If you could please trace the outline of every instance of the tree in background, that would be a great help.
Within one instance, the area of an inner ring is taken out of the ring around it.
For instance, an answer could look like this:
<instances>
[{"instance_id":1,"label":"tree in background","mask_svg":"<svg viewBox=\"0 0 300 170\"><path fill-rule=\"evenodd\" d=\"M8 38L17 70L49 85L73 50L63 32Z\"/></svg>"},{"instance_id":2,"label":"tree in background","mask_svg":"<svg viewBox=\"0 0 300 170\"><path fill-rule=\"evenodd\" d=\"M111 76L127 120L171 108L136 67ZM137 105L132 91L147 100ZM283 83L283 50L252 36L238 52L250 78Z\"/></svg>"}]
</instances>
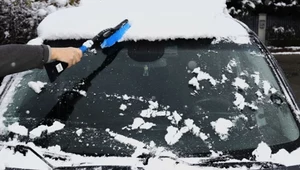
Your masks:
<instances>
[{"instance_id":1,"label":"tree in background","mask_svg":"<svg viewBox=\"0 0 300 170\"><path fill-rule=\"evenodd\" d=\"M57 10L64 8L75 6L79 3L79 0L0 0L0 44L18 43L22 43L22 44L26 43L31 39L36 37L37 35L36 29L41 20L46 16L51 13Z\"/></svg>"},{"instance_id":2,"label":"tree in background","mask_svg":"<svg viewBox=\"0 0 300 170\"><path fill-rule=\"evenodd\" d=\"M256 15L260 13L266 13L272 15L277 15L284 16L300 14L300 11L298 7L298 0L228 0L227 3L228 8L231 15L235 17L238 16Z\"/></svg>"}]
</instances>

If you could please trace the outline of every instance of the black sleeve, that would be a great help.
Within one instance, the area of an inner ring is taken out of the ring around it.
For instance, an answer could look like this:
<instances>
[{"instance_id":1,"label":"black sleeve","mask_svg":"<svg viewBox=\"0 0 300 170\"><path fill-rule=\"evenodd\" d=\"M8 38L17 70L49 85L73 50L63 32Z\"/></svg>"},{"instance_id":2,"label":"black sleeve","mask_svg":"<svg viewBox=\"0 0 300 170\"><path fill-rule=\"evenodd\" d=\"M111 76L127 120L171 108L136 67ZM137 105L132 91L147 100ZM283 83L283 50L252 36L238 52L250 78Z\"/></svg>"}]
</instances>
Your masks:
<instances>
[{"instance_id":1,"label":"black sleeve","mask_svg":"<svg viewBox=\"0 0 300 170\"><path fill-rule=\"evenodd\" d=\"M9 45L4 45L0 46L0 77L6 76L6 75L36 68L43 68L43 65L48 62L50 55L49 47L45 45L27 45L15 44L11 44Z\"/></svg>"}]
</instances>

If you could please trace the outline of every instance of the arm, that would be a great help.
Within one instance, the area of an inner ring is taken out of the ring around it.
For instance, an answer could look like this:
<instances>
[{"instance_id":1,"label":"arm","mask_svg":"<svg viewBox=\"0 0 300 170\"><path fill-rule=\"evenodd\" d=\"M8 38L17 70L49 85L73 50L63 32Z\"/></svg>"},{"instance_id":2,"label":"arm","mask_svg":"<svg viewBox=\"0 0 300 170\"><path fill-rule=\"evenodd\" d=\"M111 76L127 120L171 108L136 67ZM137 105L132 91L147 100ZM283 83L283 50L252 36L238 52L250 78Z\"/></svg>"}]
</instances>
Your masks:
<instances>
[{"instance_id":1,"label":"arm","mask_svg":"<svg viewBox=\"0 0 300 170\"><path fill-rule=\"evenodd\" d=\"M10 45L6 45L0 46L0 77L10 74L19 72L36 68L43 68L44 64L53 60L57 60L65 62L69 64L69 67L79 62L82 56L82 52L79 49L70 47L68 48L51 48L46 45L30 45L12 44Z\"/></svg>"}]
</instances>

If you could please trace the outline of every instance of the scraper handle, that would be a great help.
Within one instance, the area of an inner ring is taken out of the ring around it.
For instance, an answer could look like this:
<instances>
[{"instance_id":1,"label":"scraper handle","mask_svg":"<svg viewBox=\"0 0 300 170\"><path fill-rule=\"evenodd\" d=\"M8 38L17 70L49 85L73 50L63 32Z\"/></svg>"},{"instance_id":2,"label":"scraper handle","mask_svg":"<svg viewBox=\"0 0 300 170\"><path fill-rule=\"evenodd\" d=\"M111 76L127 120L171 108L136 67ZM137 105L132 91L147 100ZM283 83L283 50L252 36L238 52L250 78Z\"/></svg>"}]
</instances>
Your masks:
<instances>
[{"instance_id":1,"label":"scraper handle","mask_svg":"<svg viewBox=\"0 0 300 170\"><path fill-rule=\"evenodd\" d=\"M54 82L59 75L65 70L68 68L68 63L60 61L53 61L55 62L48 63L44 65L48 75L50 82ZM82 52L83 53L84 53L89 49L85 46L83 45L79 48Z\"/></svg>"}]
</instances>

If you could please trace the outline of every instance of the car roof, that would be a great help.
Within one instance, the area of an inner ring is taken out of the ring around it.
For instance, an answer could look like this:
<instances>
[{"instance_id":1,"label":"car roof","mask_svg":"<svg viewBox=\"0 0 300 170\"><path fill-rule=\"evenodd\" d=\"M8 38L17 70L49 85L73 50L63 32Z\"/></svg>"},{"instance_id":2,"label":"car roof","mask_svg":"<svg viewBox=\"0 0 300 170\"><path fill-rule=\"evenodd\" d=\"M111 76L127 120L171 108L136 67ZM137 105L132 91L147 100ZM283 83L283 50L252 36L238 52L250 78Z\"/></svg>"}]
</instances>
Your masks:
<instances>
[{"instance_id":1,"label":"car roof","mask_svg":"<svg viewBox=\"0 0 300 170\"><path fill-rule=\"evenodd\" d=\"M129 20L131 27L121 40L156 40L182 38L190 39L209 38L226 39L238 43L249 43L249 35L247 30L239 23L234 20L227 12L225 0L191 0L187 1L177 0L166 0L162 1L156 0L103 0L99 1L91 0L83 0L81 4L77 7L63 9L49 15L42 21L38 27L38 36L44 40L73 39L87 39L91 38L104 29L113 27L125 19Z\"/></svg>"}]
</instances>

